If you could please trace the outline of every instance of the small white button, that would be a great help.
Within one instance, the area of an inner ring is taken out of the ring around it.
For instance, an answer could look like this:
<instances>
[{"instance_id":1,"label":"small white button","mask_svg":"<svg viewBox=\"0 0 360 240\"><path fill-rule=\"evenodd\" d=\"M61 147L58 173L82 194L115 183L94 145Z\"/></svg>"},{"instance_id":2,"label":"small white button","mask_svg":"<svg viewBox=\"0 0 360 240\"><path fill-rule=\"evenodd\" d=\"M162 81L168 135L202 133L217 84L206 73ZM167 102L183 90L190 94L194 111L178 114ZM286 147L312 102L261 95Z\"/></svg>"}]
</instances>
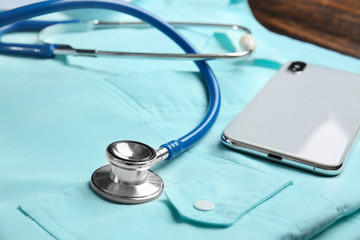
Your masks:
<instances>
[{"instance_id":1,"label":"small white button","mask_svg":"<svg viewBox=\"0 0 360 240\"><path fill-rule=\"evenodd\" d=\"M206 200L199 200L194 203L194 207L198 210L203 211L209 211L213 209L214 209L215 205L213 202Z\"/></svg>"}]
</instances>

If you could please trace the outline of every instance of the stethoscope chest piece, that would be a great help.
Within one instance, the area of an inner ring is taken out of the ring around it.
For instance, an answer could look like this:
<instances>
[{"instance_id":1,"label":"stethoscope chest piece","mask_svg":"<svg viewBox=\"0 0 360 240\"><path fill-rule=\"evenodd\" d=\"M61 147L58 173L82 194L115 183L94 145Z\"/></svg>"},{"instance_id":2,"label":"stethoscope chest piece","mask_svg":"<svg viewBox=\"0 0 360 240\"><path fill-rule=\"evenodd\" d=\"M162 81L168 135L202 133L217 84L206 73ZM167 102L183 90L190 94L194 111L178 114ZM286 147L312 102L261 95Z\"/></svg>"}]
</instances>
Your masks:
<instances>
[{"instance_id":1,"label":"stethoscope chest piece","mask_svg":"<svg viewBox=\"0 0 360 240\"><path fill-rule=\"evenodd\" d=\"M110 163L110 164L97 169L93 174L91 178L91 185L93 190L99 195L105 199L119 203L134 204L144 203L158 198L162 193L164 186L162 179L155 173L148 169L153 165L156 160L156 153L154 149L147 145L139 142L131 141L120 141L110 144L107 148L106 155Z\"/></svg>"}]
</instances>

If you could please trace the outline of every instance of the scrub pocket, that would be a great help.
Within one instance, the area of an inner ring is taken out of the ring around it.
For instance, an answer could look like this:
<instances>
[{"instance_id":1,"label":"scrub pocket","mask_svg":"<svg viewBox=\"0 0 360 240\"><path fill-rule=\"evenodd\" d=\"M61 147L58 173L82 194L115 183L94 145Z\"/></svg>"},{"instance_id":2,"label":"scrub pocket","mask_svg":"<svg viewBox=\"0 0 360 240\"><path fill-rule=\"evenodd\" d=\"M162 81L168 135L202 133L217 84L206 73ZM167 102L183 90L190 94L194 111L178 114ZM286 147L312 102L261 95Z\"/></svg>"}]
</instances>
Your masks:
<instances>
[{"instance_id":1,"label":"scrub pocket","mask_svg":"<svg viewBox=\"0 0 360 240\"><path fill-rule=\"evenodd\" d=\"M165 184L165 192L159 199L145 204L135 205L125 205L112 203L97 196L93 193L88 182L82 183L69 189L19 205L19 210L29 217L51 235L57 239L155 239L176 239L177 232L182 233L181 239L189 239L193 236L205 236L215 229L221 228L225 231L232 231L229 226L235 224L237 220L259 205L276 197L278 193L291 184L289 180L277 178L258 171L228 163L224 164L208 161L206 171L199 171L196 177L189 177L183 182L175 182L164 178ZM194 203L200 200L207 200L214 204L214 209L207 211L198 210L194 207ZM191 162L198 160L189 154L184 155Z\"/></svg>"},{"instance_id":2,"label":"scrub pocket","mask_svg":"<svg viewBox=\"0 0 360 240\"><path fill-rule=\"evenodd\" d=\"M266 201L291 184L293 182L269 176L266 174L232 164L226 164L215 169L211 172L207 174L199 174L199 176L184 183L177 184L167 189L166 194L168 198L183 218L196 222L218 226L226 227L232 225L242 216L258 205Z\"/></svg>"}]
</instances>

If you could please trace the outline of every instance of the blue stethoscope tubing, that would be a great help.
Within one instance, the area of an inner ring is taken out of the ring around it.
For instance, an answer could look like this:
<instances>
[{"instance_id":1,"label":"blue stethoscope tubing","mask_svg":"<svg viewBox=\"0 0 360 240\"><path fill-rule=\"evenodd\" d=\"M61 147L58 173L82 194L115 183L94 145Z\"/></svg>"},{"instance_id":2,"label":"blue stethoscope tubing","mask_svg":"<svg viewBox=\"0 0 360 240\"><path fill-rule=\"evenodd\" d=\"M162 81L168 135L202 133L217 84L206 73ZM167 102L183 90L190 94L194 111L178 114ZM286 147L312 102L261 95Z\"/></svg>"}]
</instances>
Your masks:
<instances>
[{"instance_id":1,"label":"blue stethoscope tubing","mask_svg":"<svg viewBox=\"0 0 360 240\"><path fill-rule=\"evenodd\" d=\"M50 0L29 5L0 13L0 27L11 26L13 24L22 24L20 21L46 14L62 11L76 9L90 8L107 9L122 12L137 18L153 26L166 35L182 48L187 53L199 53L181 34L170 25L157 17L146 11L129 3L112 0L93 1L89 0ZM214 123L219 112L221 99L219 86L215 76L209 65L204 61L194 61L203 77L204 83L207 88L209 102L207 111L202 121L191 131L179 139L170 141L160 146L166 148L169 154L167 160L174 158L191 147L201 139L209 130ZM51 45L36 45L41 47L40 51L47 51L51 55ZM28 22L30 30L36 30L34 25ZM9 27L9 31L12 29Z\"/></svg>"},{"instance_id":2,"label":"blue stethoscope tubing","mask_svg":"<svg viewBox=\"0 0 360 240\"><path fill-rule=\"evenodd\" d=\"M31 44L11 43L7 43L0 41L0 54L6 54L24 56L28 56L44 58L55 58L53 51L57 46L56 44ZM52 25L56 24L67 23L78 23L81 21L77 20L55 21L40 21L32 20L30 21L23 21L8 25L0 28L0 38L7 33L19 31L40 31L45 28Z\"/></svg>"}]
</instances>

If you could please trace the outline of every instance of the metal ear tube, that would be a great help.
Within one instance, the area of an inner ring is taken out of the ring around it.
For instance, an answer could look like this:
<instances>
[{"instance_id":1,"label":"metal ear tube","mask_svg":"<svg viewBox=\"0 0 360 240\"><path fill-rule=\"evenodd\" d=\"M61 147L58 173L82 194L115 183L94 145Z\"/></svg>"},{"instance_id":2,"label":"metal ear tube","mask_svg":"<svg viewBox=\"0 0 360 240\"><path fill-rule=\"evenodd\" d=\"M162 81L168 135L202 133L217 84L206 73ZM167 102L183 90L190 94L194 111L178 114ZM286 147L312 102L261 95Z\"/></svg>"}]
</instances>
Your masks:
<instances>
[{"instance_id":1,"label":"metal ear tube","mask_svg":"<svg viewBox=\"0 0 360 240\"><path fill-rule=\"evenodd\" d=\"M91 185L94 191L103 198L119 203L134 204L144 203L158 198L162 193L164 186L163 182L160 176L148 169L154 164L167 158L168 152L166 148L161 148L156 151L148 145L138 142L125 140L112 143L107 147L106 156L110 163L110 164L97 169L93 174L91 178Z\"/></svg>"}]
</instances>

